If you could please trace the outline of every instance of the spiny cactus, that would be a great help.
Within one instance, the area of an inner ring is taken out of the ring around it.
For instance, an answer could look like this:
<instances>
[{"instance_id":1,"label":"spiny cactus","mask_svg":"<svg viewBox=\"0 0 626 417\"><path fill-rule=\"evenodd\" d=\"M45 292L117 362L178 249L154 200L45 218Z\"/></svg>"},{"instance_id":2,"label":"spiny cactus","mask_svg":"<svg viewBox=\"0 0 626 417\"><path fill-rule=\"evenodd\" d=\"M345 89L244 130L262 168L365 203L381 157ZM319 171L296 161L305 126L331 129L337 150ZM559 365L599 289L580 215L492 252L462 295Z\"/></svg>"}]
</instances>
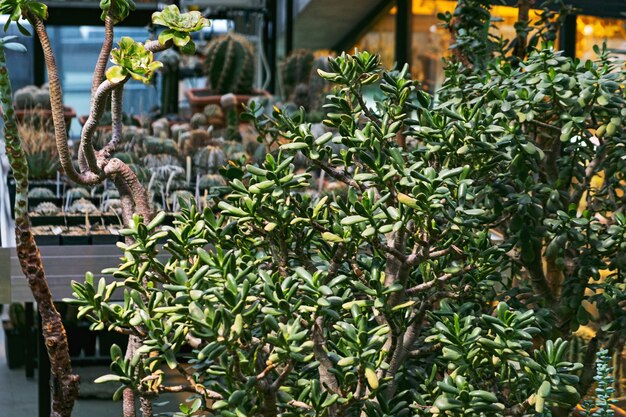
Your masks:
<instances>
[{"instance_id":1,"label":"spiny cactus","mask_svg":"<svg viewBox=\"0 0 626 417\"><path fill-rule=\"evenodd\" d=\"M38 214L41 215L53 215L59 213L60 209L58 206L51 202L45 202L38 204L33 210L33 212Z\"/></svg>"},{"instance_id":2,"label":"spiny cactus","mask_svg":"<svg viewBox=\"0 0 626 417\"><path fill-rule=\"evenodd\" d=\"M116 198L111 198L104 201L101 206L101 211L104 212L112 212L117 213L121 212L122 208L122 204L120 199Z\"/></svg>"},{"instance_id":3,"label":"spiny cactus","mask_svg":"<svg viewBox=\"0 0 626 417\"><path fill-rule=\"evenodd\" d=\"M29 190L28 195L29 198L52 198L56 197L55 193L51 190L47 188L41 187L36 187Z\"/></svg>"},{"instance_id":4,"label":"spiny cactus","mask_svg":"<svg viewBox=\"0 0 626 417\"><path fill-rule=\"evenodd\" d=\"M119 191L115 189L110 189L103 191L102 198L103 200L110 199L116 199L120 197Z\"/></svg>"},{"instance_id":5,"label":"spiny cactus","mask_svg":"<svg viewBox=\"0 0 626 417\"><path fill-rule=\"evenodd\" d=\"M203 126L207 127L208 123L208 120L205 114L201 113L197 113L193 114L190 120L191 127L194 129L198 129Z\"/></svg>"},{"instance_id":6,"label":"spiny cactus","mask_svg":"<svg viewBox=\"0 0 626 417\"><path fill-rule=\"evenodd\" d=\"M51 109L50 98L50 94L48 90L43 88L40 88L30 85L17 90L14 95L14 104L16 109L24 110L25 109Z\"/></svg>"},{"instance_id":7,"label":"spiny cactus","mask_svg":"<svg viewBox=\"0 0 626 417\"><path fill-rule=\"evenodd\" d=\"M207 146L215 142L210 133L204 130L197 129L180 135L178 144L180 149L183 156L189 156L194 154L196 150Z\"/></svg>"},{"instance_id":8,"label":"spiny cactus","mask_svg":"<svg viewBox=\"0 0 626 417\"><path fill-rule=\"evenodd\" d=\"M283 92L286 99L292 101L292 97L298 85L302 84L307 85L311 77L311 71L314 60L314 55L310 50L304 49L299 49L294 51L281 62L280 66L280 70Z\"/></svg>"},{"instance_id":9,"label":"spiny cactus","mask_svg":"<svg viewBox=\"0 0 626 417\"><path fill-rule=\"evenodd\" d=\"M253 46L244 36L231 33L217 38L209 43L206 50L205 71L207 78L207 85L214 93L219 94L233 93L240 94L246 94L252 92L254 73L254 57Z\"/></svg>"},{"instance_id":10,"label":"spiny cactus","mask_svg":"<svg viewBox=\"0 0 626 417\"><path fill-rule=\"evenodd\" d=\"M206 117L209 124L223 124L224 113L220 105L214 104L209 104L203 108L203 112Z\"/></svg>"},{"instance_id":11,"label":"spiny cactus","mask_svg":"<svg viewBox=\"0 0 626 417\"><path fill-rule=\"evenodd\" d=\"M68 210L69 213L93 213L98 211L95 205L90 201L83 198L80 198L71 205Z\"/></svg>"},{"instance_id":12,"label":"spiny cactus","mask_svg":"<svg viewBox=\"0 0 626 417\"><path fill-rule=\"evenodd\" d=\"M207 174L200 177L198 187L201 190L206 190L210 189L214 187L219 187L226 186L227 182L224 177L218 174Z\"/></svg>"},{"instance_id":13,"label":"spiny cactus","mask_svg":"<svg viewBox=\"0 0 626 417\"><path fill-rule=\"evenodd\" d=\"M221 148L210 145L202 149L194 155L193 162L199 172L209 174L216 173L226 162L226 156Z\"/></svg>"},{"instance_id":14,"label":"spiny cactus","mask_svg":"<svg viewBox=\"0 0 626 417\"><path fill-rule=\"evenodd\" d=\"M171 139L163 139L155 137L146 137L143 142L144 150L146 154L163 154L178 155L178 148L176 143Z\"/></svg>"},{"instance_id":15,"label":"spiny cactus","mask_svg":"<svg viewBox=\"0 0 626 417\"><path fill-rule=\"evenodd\" d=\"M144 167L149 168L147 169L156 168L161 166L170 165L181 166L180 162L176 156L169 154L149 154L144 157L143 160Z\"/></svg>"},{"instance_id":16,"label":"spiny cactus","mask_svg":"<svg viewBox=\"0 0 626 417\"><path fill-rule=\"evenodd\" d=\"M179 65L180 59L180 55L175 51L171 50L167 50L161 54L159 58L164 65L161 70L162 75L161 110L161 114L178 114L178 94L179 90L178 85L180 77Z\"/></svg>"},{"instance_id":17,"label":"spiny cactus","mask_svg":"<svg viewBox=\"0 0 626 417\"><path fill-rule=\"evenodd\" d=\"M66 191L66 197L72 200L75 200L83 198L89 198L90 194L88 190L84 188L80 187L76 187L70 189Z\"/></svg>"}]
</instances>

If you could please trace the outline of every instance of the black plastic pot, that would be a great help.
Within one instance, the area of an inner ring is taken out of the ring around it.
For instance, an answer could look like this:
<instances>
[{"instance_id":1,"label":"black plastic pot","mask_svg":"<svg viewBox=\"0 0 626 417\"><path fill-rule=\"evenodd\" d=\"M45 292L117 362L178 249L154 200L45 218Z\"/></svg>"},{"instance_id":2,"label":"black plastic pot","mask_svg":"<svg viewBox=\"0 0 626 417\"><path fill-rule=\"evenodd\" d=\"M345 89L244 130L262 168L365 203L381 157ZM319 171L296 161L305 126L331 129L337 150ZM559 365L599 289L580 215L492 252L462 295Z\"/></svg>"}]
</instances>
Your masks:
<instances>
[{"instance_id":1,"label":"black plastic pot","mask_svg":"<svg viewBox=\"0 0 626 417\"><path fill-rule=\"evenodd\" d=\"M21 330L13 328L8 321L3 321L3 327L5 335L5 350L7 362L9 369L14 369L22 367L25 362L25 356L24 354L27 341Z\"/></svg>"},{"instance_id":2,"label":"black plastic pot","mask_svg":"<svg viewBox=\"0 0 626 417\"><path fill-rule=\"evenodd\" d=\"M110 350L112 345L115 344L121 347L122 351L126 351L126 349L128 342L128 336L112 331L102 331L98 333L98 342L99 356L104 357L110 357Z\"/></svg>"},{"instance_id":3,"label":"black plastic pot","mask_svg":"<svg viewBox=\"0 0 626 417\"><path fill-rule=\"evenodd\" d=\"M71 357L79 357L82 351L86 357L91 357L95 356L96 348L96 332L90 331L88 323L79 322L77 323L66 323L65 326L68 339L69 351Z\"/></svg>"},{"instance_id":4,"label":"black plastic pot","mask_svg":"<svg viewBox=\"0 0 626 417\"><path fill-rule=\"evenodd\" d=\"M62 235L61 238L61 245L66 245L64 246L73 245L90 245L91 243L91 236L89 235Z\"/></svg>"},{"instance_id":5,"label":"black plastic pot","mask_svg":"<svg viewBox=\"0 0 626 417\"><path fill-rule=\"evenodd\" d=\"M119 243L121 237L120 235L106 234L95 234L91 235L91 244L94 245L115 245L118 241Z\"/></svg>"},{"instance_id":6,"label":"black plastic pot","mask_svg":"<svg viewBox=\"0 0 626 417\"><path fill-rule=\"evenodd\" d=\"M47 246L60 245L61 241L61 239L60 235L36 235L35 238L35 242L36 242L38 246Z\"/></svg>"},{"instance_id":7,"label":"black plastic pot","mask_svg":"<svg viewBox=\"0 0 626 417\"><path fill-rule=\"evenodd\" d=\"M65 216L61 215L44 215L40 216L30 216L31 224L33 226L65 226L66 222ZM84 224L84 218L83 221Z\"/></svg>"}]
</instances>

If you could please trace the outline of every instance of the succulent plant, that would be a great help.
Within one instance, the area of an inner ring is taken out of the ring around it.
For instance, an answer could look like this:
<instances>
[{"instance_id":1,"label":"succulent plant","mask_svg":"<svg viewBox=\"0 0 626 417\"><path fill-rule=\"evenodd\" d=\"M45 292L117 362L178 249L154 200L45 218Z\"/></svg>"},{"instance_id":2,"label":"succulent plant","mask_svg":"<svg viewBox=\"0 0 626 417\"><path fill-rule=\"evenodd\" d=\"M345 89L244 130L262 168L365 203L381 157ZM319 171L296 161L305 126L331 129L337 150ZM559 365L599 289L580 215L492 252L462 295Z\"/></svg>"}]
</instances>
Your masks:
<instances>
[{"instance_id":1,"label":"succulent plant","mask_svg":"<svg viewBox=\"0 0 626 417\"><path fill-rule=\"evenodd\" d=\"M122 208L122 204L120 199L116 198L111 198L102 202L101 209L102 212L109 212L118 213L120 212Z\"/></svg>"},{"instance_id":2,"label":"succulent plant","mask_svg":"<svg viewBox=\"0 0 626 417\"><path fill-rule=\"evenodd\" d=\"M227 161L225 153L220 147L210 145L205 147L196 153L193 158L194 165L201 174L210 174L217 173L220 167L222 167Z\"/></svg>"},{"instance_id":3,"label":"succulent plant","mask_svg":"<svg viewBox=\"0 0 626 417\"><path fill-rule=\"evenodd\" d=\"M67 211L70 213L83 213L81 214L89 213L93 213L98 211L97 207L90 201L83 198L79 198L79 199L73 202Z\"/></svg>"},{"instance_id":4,"label":"succulent plant","mask_svg":"<svg viewBox=\"0 0 626 417\"><path fill-rule=\"evenodd\" d=\"M308 85L308 95L309 97L307 106L305 106L308 110L316 115L323 113L322 109L326 96L331 91L331 84L325 79L319 76L319 71L330 71L329 62L329 56L316 58L312 65L311 74ZM306 119L316 123L318 120L311 120L314 116L313 114ZM318 115L318 117L320 122L322 117Z\"/></svg>"},{"instance_id":5,"label":"succulent plant","mask_svg":"<svg viewBox=\"0 0 626 417\"><path fill-rule=\"evenodd\" d=\"M66 198L68 198L72 200L77 200L83 198L88 198L91 196L88 190L84 188L80 187L74 187L66 191Z\"/></svg>"},{"instance_id":6,"label":"succulent plant","mask_svg":"<svg viewBox=\"0 0 626 417\"><path fill-rule=\"evenodd\" d=\"M179 160L176 156L169 154L149 154L144 157L142 161L145 168L151 169L163 166L173 165L176 166L182 166Z\"/></svg>"},{"instance_id":7,"label":"succulent plant","mask_svg":"<svg viewBox=\"0 0 626 417\"><path fill-rule=\"evenodd\" d=\"M172 125L170 129L171 133L171 138L178 143L178 144L180 148L180 142L179 140L180 136L191 129L191 125L188 123L179 123L181 124L176 124Z\"/></svg>"},{"instance_id":8,"label":"succulent plant","mask_svg":"<svg viewBox=\"0 0 626 417\"><path fill-rule=\"evenodd\" d=\"M54 198L56 197L55 193L51 190L47 188L43 187L36 187L29 190L28 195L29 198Z\"/></svg>"},{"instance_id":9,"label":"succulent plant","mask_svg":"<svg viewBox=\"0 0 626 417\"><path fill-rule=\"evenodd\" d=\"M169 119L163 117L156 120L151 123L152 135L156 137L163 138L163 137L167 138L171 136L171 133L169 125Z\"/></svg>"},{"instance_id":10,"label":"succulent plant","mask_svg":"<svg viewBox=\"0 0 626 417\"><path fill-rule=\"evenodd\" d=\"M102 198L103 200L112 199L118 199L120 196L119 191L115 189L108 189L102 192Z\"/></svg>"},{"instance_id":11,"label":"succulent plant","mask_svg":"<svg viewBox=\"0 0 626 417\"><path fill-rule=\"evenodd\" d=\"M242 142L236 141L224 141L222 148L227 159L234 159L232 160L238 159L242 156L247 156L246 150Z\"/></svg>"},{"instance_id":12,"label":"succulent plant","mask_svg":"<svg viewBox=\"0 0 626 417\"><path fill-rule=\"evenodd\" d=\"M147 84L156 70L162 67L162 63L158 61L154 61L154 54L146 49L142 43L134 41L131 37L122 37L118 44L118 48L111 50L111 60L115 65L109 68L106 72L106 76L109 81L113 83L120 83L129 76L136 80Z\"/></svg>"},{"instance_id":13,"label":"succulent plant","mask_svg":"<svg viewBox=\"0 0 626 417\"><path fill-rule=\"evenodd\" d=\"M210 189L214 187L219 187L226 186L227 182L225 178L219 174L205 174L200 177L198 187L201 190L206 190Z\"/></svg>"},{"instance_id":14,"label":"succulent plant","mask_svg":"<svg viewBox=\"0 0 626 417\"><path fill-rule=\"evenodd\" d=\"M252 92L254 73L254 59L253 46L244 36L231 33L212 40L207 46L205 64L205 72L207 76L207 85L214 93L219 94L233 93L240 94L246 94Z\"/></svg>"},{"instance_id":15,"label":"succulent plant","mask_svg":"<svg viewBox=\"0 0 626 417\"><path fill-rule=\"evenodd\" d=\"M133 163L134 159L132 154L128 152L118 152L112 156L116 158L127 164Z\"/></svg>"},{"instance_id":16,"label":"succulent plant","mask_svg":"<svg viewBox=\"0 0 626 417\"><path fill-rule=\"evenodd\" d=\"M176 190L169 194L168 201L169 207L170 205L171 210L175 212L178 211L179 205L179 200L183 200L188 203L196 201L194 195L190 192L186 190Z\"/></svg>"},{"instance_id":17,"label":"succulent plant","mask_svg":"<svg viewBox=\"0 0 626 417\"><path fill-rule=\"evenodd\" d=\"M50 98L50 94L48 90L31 85L17 90L14 95L14 105L16 109L51 109Z\"/></svg>"},{"instance_id":18,"label":"succulent plant","mask_svg":"<svg viewBox=\"0 0 626 417\"><path fill-rule=\"evenodd\" d=\"M179 137L179 148L183 156L193 155L197 149L205 147L215 142L210 133L204 130L197 129L181 134Z\"/></svg>"},{"instance_id":19,"label":"succulent plant","mask_svg":"<svg viewBox=\"0 0 626 417\"><path fill-rule=\"evenodd\" d=\"M294 51L283 60L279 66L280 70L282 86L284 95L287 100L293 101L292 97L296 91L296 89L300 84L305 86L308 84L311 77L311 70L313 66L314 56L310 50L304 49L299 49Z\"/></svg>"},{"instance_id":20,"label":"succulent plant","mask_svg":"<svg viewBox=\"0 0 626 417\"><path fill-rule=\"evenodd\" d=\"M214 104L209 104L204 107L203 112L209 122L217 120L221 120L223 124L224 114L224 113L220 105Z\"/></svg>"},{"instance_id":21,"label":"succulent plant","mask_svg":"<svg viewBox=\"0 0 626 417\"><path fill-rule=\"evenodd\" d=\"M176 5L168 5L160 12L155 12L152 17L152 23L168 27L159 34L158 41L163 44L170 40L184 53L191 54L195 53L195 45L190 34L192 32L196 32L209 25L209 20L202 16L202 13L198 11L193 11L181 14Z\"/></svg>"},{"instance_id":22,"label":"succulent plant","mask_svg":"<svg viewBox=\"0 0 626 417\"><path fill-rule=\"evenodd\" d=\"M191 118L190 123L192 128L194 129L198 129L203 126L207 126L208 124L208 120L206 115L202 113L195 113Z\"/></svg>"},{"instance_id":23,"label":"succulent plant","mask_svg":"<svg viewBox=\"0 0 626 417\"><path fill-rule=\"evenodd\" d=\"M147 154L163 154L178 155L178 147L176 143L171 139L165 139L154 137L149 136L144 138L143 143L144 152Z\"/></svg>"},{"instance_id":24,"label":"succulent plant","mask_svg":"<svg viewBox=\"0 0 626 417\"><path fill-rule=\"evenodd\" d=\"M55 204L51 202L46 201L37 205L33 210L33 212L38 214L41 215L52 215L56 214L60 212L60 208Z\"/></svg>"}]
</instances>

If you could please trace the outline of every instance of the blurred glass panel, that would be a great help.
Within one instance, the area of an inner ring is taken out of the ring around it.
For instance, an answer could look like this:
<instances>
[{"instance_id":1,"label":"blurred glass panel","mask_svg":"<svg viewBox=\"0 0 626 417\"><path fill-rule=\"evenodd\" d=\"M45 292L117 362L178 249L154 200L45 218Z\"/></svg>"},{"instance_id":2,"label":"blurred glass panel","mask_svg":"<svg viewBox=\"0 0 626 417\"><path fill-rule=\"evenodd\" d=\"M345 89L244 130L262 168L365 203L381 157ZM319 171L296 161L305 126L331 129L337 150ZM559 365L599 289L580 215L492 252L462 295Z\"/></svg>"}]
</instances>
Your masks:
<instances>
[{"instance_id":1,"label":"blurred glass panel","mask_svg":"<svg viewBox=\"0 0 626 417\"><path fill-rule=\"evenodd\" d=\"M626 54L626 19L599 18L590 16L577 16L577 32L576 36L577 40L576 56L582 60L595 59L596 55L593 49L593 45L601 45L606 41L608 48L614 53L621 54L623 58Z\"/></svg>"},{"instance_id":2,"label":"blurred glass panel","mask_svg":"<svg viewBox=\"0 0 626 417\"><path fill-rule=\"evenodd\" d=\"M23 44L27 49L27 53L22 53L9 50L5 50L10 79L14 91L25 86L34 84L34 46L35 48L34 38L25 36L19 32L15 23L11 23L8 30L3 36L17 36L16 42ZM31 25L26 21L20 21L20 24L26 28L32 33L33 31ZM0 15L0 25L4 26L8 18L8 15Z\"/></svg>"},{"instance_id":3,"label":"blurred glass panel","mask_svg":"<svg viewBox=\"0 0 626 417\"><path fill-rule=\"evenodd\" d=\"M90 94L94 68L98 57L104 36L104 28L100 26L49 26L48 30L55 54L63 88L65 105L73 107L78 115L87 115L89 111ZM126 113L140 116L147 113L159 104L158 76L148 85L132 80L126 84L124 95L124 109ZM123 36L130 36L137 40L144 40L150 38L147 28L125 27L116 27L114 43L114 47ZM70 133L71 137L77 137L80 133L80 124L74 120Z\"/></svg>"}]
</instances>

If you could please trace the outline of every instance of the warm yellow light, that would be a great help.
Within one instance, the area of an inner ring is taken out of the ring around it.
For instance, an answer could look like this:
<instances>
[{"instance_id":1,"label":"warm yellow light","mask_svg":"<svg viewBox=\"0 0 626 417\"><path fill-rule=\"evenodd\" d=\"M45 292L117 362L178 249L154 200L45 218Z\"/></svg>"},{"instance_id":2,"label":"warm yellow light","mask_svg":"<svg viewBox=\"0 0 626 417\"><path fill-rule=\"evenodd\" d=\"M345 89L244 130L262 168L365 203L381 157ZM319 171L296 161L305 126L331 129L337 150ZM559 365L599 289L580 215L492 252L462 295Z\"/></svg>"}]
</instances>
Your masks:
<instances>
[{"instance_id":1,"label":"warm yellow light","mask_svg":"<svg viewBox=\"0 0 626 417\"><path fill-rule=\"evenodd\" d=\"M594 29L592 25L585 25L583 31L583 32L585 36L589 36L593 34L594 33Z\"/></svg>"}]
</instances>

